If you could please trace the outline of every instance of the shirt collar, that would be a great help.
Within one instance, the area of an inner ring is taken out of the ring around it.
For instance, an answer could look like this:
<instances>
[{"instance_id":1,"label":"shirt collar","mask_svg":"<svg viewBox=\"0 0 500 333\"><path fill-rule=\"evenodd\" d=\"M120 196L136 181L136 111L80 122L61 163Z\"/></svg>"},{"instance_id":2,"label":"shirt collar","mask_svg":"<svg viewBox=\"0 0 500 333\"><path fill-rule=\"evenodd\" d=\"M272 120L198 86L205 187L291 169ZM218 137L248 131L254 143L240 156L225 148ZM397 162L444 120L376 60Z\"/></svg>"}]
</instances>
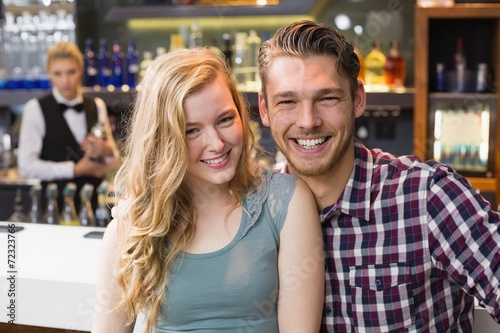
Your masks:
<instances>
[{"instance_id":1,"label":"shirt collar","mask_svg":"<svg viewBox=\"0 0 500 333\"><path fill-rule=\"evenodd\" d=\"M347 184L336 205L338 210L345 214L367 221L370 219L370 215L372 178L373 174L372 172L374 164L373 160L373 156L370 150L365 147L361 142L354 138L354 151L355 157L353 170Z\"/></svg>"},{"instance_id":2,"label":"shirt collar","mask_svg":"<svg viewBox=\"0 0 500 333\"><path fill-rule=\"evenodd\" d=\"M373 156L370 151L358 140L354 138L354 150L355 158L354 167L347 184L344 190L340 196L337 202L325 208L321 213L321 221L323 222L339 212L364 220L369 221L370 213L370 204L372 177L373 161ZM275 168L281 173L289 173L288 164L285 163L283 166Z\"/></svg>"},{"instance_id":3,"label":"shirt collar","mask_svg":"<svg viewBox=\"0 0 500 333\"><path fill-rule=\"evenodd\" d=\"M83 96L80 90L78 91L77 95L74 99L70 100L65 99L62 95L58 90L57 88L53 88L52 92L55 99L58 103L60 103L65 104L69 106L73 106L77 104L83 103Z\"/></svg>"}]
</instances>

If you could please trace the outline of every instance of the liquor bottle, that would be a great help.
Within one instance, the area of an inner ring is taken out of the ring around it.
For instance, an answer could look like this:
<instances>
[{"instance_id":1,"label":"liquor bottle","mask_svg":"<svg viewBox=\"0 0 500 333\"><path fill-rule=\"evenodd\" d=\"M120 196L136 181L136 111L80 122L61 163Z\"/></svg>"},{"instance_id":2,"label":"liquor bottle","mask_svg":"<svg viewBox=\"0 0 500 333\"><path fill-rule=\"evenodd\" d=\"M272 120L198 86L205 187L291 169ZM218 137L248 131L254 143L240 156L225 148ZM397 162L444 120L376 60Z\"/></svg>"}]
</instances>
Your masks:
<instances>
[{"instance_id":1,"label":"liquor bottle","mask_svg":"<svg viewBox=\"0 0 500 333\"><path fill-rule=\"evenodd\" d=\"M42 188L40 184L36 184L31 187L29 193L31 200L31 205L28 220L32 223L41 223L42 221L42 208L41 204Z\"/></svg>"},{"instance_id":2,"label":"liquor bottle","mask_svg":"<svg viewBox=\"0 0 500 333\"><path fill-rule=\"evenodd\" d=\"M120 45L118 41L114 41L113 44L113 52L111 57L112 67L112 85L118 88L122 87L124 82L123 73L123 56L121 52Z\"/></svg>"},{"instance_id":3,"label":"liquor bottle","mask_svg":"<svg viewBox=\"0 0 500 333\"><path fill-rule=\"evenodd\" d=\"M5 40L4 38L8 72L7 89L22 89L23 87L22 81L23 77L22 58L23 46L19 28L15 21L14 14L6 12L5 15L5 22L4 26Z\"/></svg>"},{"instance_id":4,"label":"liquor bottle","mask_svg":"<svg viewBox=\"0 0 500 333\"><path fill-rule=\"evenodd\" d=\"M126 78L126 84L131 88L135 88L137 84L138 80L139 68L139 59L138 52L136 49L134 40L130 39L128 44L127 51L125 58Z\"/></svg>"},{"instance_id":5,"label":"liquor bottle","mask_svg":"<svg viewBox=\"0 0 500 333\"><path fill-rule=\"evenodd\" d=\"M250 89L255 91L259 90L260 86L260 81L258 73L257 61L259 49L262 43L261 38L257 34L256 30L251 29L246 39L247 49L247 54L246 56L248 68L246 80L247 85Z\"/></svg>"},{"instance_id":6,"label":"liquor bottle","mask_svg":"<svg viewBox=\"0 0 500 333\"><path fill-rule=\"evenodd\" d=\"M78 226L79 224L78 215L77 215L74 201L74 197L76 193L76 184L69 181L63 190L63 205L60 216L59 224L64 225Z\"/></svg>"},{"instance_id":7,"label":"liquor bottle","mask_svg":"<svg viewBox=\"0 0 500 333\"><path fill-rule=\"evenodd\" d=\"M247 34L245 31L236 33L234 48L234 54L232 67L233 71L233 75L236 81L238 89L242 90L242 91L246 90L246 73L248 61L247 56L247 52L248 46L246 42Z\"/></svg>"},{"instance_id":8,"label":"liquor bottle","mask_svg":"<svg viewBox=\"0 0 500 333\"><path fill-rule=\"evenodd\" d=\"M139 74L139 82L141 81L144 76L146 71L149 66L153 61L153 56L152 52L148 51L144 51L143 54L142 58L143 58L139 66L140 69Z\"/></svg>"},{"instance_id":9,"label":"liquor bottle","mask_svg":"<svg viewBox=\"0 0 500 333\"><path fill-rule=\"evenodd\" d=\"M364 70L365 72L364 58L361 53L358 46L357 42L354 42L353 45L354 49L354 53L358 56L359 64L360 62L360 67L357 79L363 81L364 79Z\"/></svg>"},{"instance_id":10,"label":"liquor bottle","mask_svg":"<svg viewBox=\"0 0 500 333\"><path fill-rule=\"evenodd\" d=\"M200 29L197 23L193 22L191 25L191 31L189 37L189 48L194 48L203 46L203 34Z\"/></svg>"},{"instance_id":11,"label":"liquor bottle","mask_svg":"<svg viewBox=\"0 0 500 333\"><path fill-rule=\"evenodd\" d=\"M80 192L80 208L78 216L79 217L80 225L85 226L95 226L95 218L92 207L91 202L92 194L93 196L94 187L93 185L86 183L82 188Z\"/></svg>"},{"instance_id":12,"label":"liquor bottle","mask_svg":"<svg viewBox=\"0 0 500 333\"><path fill-rule=\"evenodd\" d=\"M228 33L224 33L223 36L224 46L222 52L230 68L232 66L232 62L233 52L231 48L231 41L230 36Z\"/></svg>"},{"instance_id":13,"label":"liquor bottle","mask_svg":"<svg viewBox=\"0 0 500 333\"><path fill-rule=\"evenodd\" d=\"M466 86L466 76L467 62L465 53L463 45L463 37L459 36L457 39L457 47L454 55L454 59L456 79L454 90L456 92L464 92L466 89L465 84Z\"/></svg>"},{"instance_id":14,"label":"liquor bottle","mask_svg":"<svg viewBox=\"0 0 500 333\"><path fill-rule=\"evenodd\" d=\"M386 57L382 52L380 46L380 42L376 41L372 49L369 53L364 60L365 67L365 71L364 75L365 85L370 86L375 90L385 90L382 88L386 87L385 83L386 83L384 67L386 62Z\"/></svg>"},{"instance_id":15,"label":"liquor bottle","mask_svg":"<svg viewBox=\"0 0 500 333\"><path fill-rule=\"evenodd\" d=\"M445 65L442 63L437 63L436 66L436 91L441 92L445 91L446 89L445 69Z\"/></svg>"},{"instance_id":16,"label":"liquor bottle","mask_svg":"<svg viewBox=\"0 0 500 333\"><path fill-rule=\"evenodd\" d=\"M111 66L111 59L110 55L107 50L107 43L105 38L101 38L99 42L99 52L97 56L98 80L98 85L102 87L108 87L111 83L111 75L112 71Z\"/></svg>"},{"instance_id":17,"label":"liquor bottle","mask_svg":"<svg viewBox=\"0 0 500 333\"><path fill-rule=\"evenodd\" d=\"M58 193L58 189L57 184L51 183L47 185L46 191L46 195L47 201L43 219L44 223L51 224L58 224L60 215L57 201Z\"/></svg>"},{"instance_id":18,"label":"liquor bottle","mask_svg":"<svg viewBox=\"0 0 500 333\"><path fill-rule=\"evenodd\" d=\"M461 64L464 64L466 68L466 57L463 45L463 37L459 36L458 38L457 36L457 47L455 51L454 57L455 69Z\"/></svg>"},{"instance_id":19,"label":"liquor bottle","mask_svg":"<svg viewBox=\"0 0 500 333\"><path fill-rule=\"evenodd\" d=\"M406 64L405 60L401 57L398 46L397 40L393 40L391 43L391 47L389 56L387 57L385 65L386 83L390 88L399 88L404 87L404 83L406 74Z\"/></svg>"},{"instance_id":20,"label":"liquor bottle","mask_svg":"<svg viewBox=\"0 0 500 333\"><path fill-rule=\"evenodd\" d=\"M106 203L106 197L109 186L109 181L104 181L98 186L97 190L98 198L98 202L95 214L96 224L99 227L106 227L109 221L110 213L109 209Z\"/></svg>"},{"instance_id":21,"label":"liquor bottle","mask_svg":"<svg viewBox=\"0 0 500 333\"><path fill-rule=\"evenodd\" d=\"M184 39L182 35L180 34L171 34L170 37L170 43L169 52L171 52L185 48Z\"/></svg>"},{"instance_id":22,"label":"liquor bottle","mask_svg":"<svg viewBox=\"0 0 500 333\"><path fill-rule=\"evenodd\" d=\"M160 56L166 53L167 53L167 49L164 47L160 46L156 48L156 57Z\"/></svg>"},{"instance_id":23,"label":"liquor bottle","mask_svg":"<svg viewBox=\"0 0 500 333\"><path fill-rule=\"evenodd\" d=\"M6 40L5 42L6 33L4 32L4 28L3 24L0 24L0 90L7 89L8 75L7 54L5 48Z\"/></svg>"},{"instance_id":24,"label":"liquor bottle","mask_svg":"<svg viewBox=\"0 0 500 333\"><path fill-rule=\"evenodd\" d=\"M488 91L488 64L484 63L479 63L478 66L475 92L484 93Z\"/></svg>"},{"instance_id":25,"label":"liquor bottle","mask_svg":"<svg viewBox=\"0 0 500 333\"><path fill-rule=\"evenodd\" d=\"M93 50L92 39L88 38L85 41L84 64L84 85L88 87L92 87L97 85L98 72L97 65L97 61L96 56Z\"/></svg>"},{"instance_id":26,"label":"liquor bottle","mask_svg":"<svg viewBox=\"0 0 500 333\"><path fill-rule=\"evenodd\" d=\"M207 47L216 54L219 55L223 55L221 49L217 46L217 42L215 38L212 38L211 41L210 45Z\"/></svg>"},{"instance_id":27,"label":"liquor bottle","mask_svg":"<svg viewBox=\"0 0 500 333\"><path fill-rule=\"evenodd\" d=\"M107 137L107 136L104 123L98 121L98 122L94 124L90 130L89 134L90 134L97 138L101 138L106 141ZM97 158L91 157L90 160L96 162L103 164L105 164L105 161L103 157L99 157Z\"/></svg>"},{"instance_id":28,"label":"liquor bottle","mask_svg":"<svg viewBox=\"0 0 500 333\"><path fill-rule=\"evenodd\" d=\"M16 190L16 194L14 202L13 211L12 215L6 220L9 222L28 222L27 216L26 215L23 210L21 192L19 188Z\"/></svg>"}]
</instances>

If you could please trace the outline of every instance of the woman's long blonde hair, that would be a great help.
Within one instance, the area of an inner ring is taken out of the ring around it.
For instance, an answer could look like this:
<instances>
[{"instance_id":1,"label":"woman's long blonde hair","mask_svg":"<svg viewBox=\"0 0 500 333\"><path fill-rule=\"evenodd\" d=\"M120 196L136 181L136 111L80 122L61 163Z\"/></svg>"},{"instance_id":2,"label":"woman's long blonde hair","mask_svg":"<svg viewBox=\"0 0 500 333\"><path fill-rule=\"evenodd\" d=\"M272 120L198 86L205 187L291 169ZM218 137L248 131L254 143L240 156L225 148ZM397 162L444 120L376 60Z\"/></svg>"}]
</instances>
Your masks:
<instances>
[{"instance_id":1,"label":"woman's long blonde hair","mask_svg":"<svg viewBox=\"0 0 500 333\"><path fill-rule=\"evenodd\" d=\"M257 170L253 162L254 138L250 129L248 105L237 89L224 59L207 49L184 49L157 57L148 68L135 101L124 152L125 158L115 178L115 189L123 189L123 194L131 203L128 213L128 223L120 222L120 246L118 264L117 281L123 293L120 304L131 322L143 310L147 310L147 333L156 326L162 303L166 301L165 287L169 276L168 272L174 260L194 234L194 202L191 194L183 184L183 179L187 169L187 150L185 140L185 115L183 106L186 98L214 81L217 75L225 78L242 121L243 129L243 148L235 176L229 185L231 193L240 205L245 195L252 191L258 179ZM175 242L167 243L174 230L179 233L179 228L183 233Z\"/></svg>"}]
</instances>

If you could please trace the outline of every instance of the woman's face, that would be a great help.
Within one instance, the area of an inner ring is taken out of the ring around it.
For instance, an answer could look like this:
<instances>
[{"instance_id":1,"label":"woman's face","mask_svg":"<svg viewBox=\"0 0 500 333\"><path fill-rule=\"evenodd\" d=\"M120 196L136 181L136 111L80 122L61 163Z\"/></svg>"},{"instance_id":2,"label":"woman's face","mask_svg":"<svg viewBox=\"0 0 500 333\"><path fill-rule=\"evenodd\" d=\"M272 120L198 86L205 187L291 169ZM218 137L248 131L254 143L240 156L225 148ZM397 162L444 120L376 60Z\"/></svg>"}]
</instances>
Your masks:
<instances>
[{"instance_id":1,"label":"woman's face","mask_svg":"<svg viewBox=\"0 0 500 333\"><path fill-rule=\"evenodd\" d=\"M188 153L188 166L185 181L189 189L203 190L204 186L222 185L227 186L228 182L233 179L242 153L243 137L243 129L241 119L229 89L223 79L219 75L214 82L208 84L201 90L187 97L184 103L186 119L186 131L185 135Z\"/></svg>"},{"instance_id":2,"label":"woman's face","mask_svg":"<svg viewBox=\"0 0 500 333\"><path fill-rule=\"evenodd\" d=\"M65 99L70 100L76 97L80 83L82 73L82 69L78 65L77 61L71 58L56 58L51 60L47 70L52 84L61 94Z\"/></svg>"}]
</instances>

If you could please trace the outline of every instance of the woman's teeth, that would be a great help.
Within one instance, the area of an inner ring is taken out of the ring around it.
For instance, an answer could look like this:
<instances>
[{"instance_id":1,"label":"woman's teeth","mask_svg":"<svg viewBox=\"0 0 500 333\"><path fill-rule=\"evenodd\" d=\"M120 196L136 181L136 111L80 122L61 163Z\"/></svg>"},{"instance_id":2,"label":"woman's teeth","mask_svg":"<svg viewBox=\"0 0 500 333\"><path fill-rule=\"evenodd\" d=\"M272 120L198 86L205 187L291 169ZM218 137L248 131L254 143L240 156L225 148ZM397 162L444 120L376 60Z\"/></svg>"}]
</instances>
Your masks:
<instances>
[{"instance_id":1,"label":"woman's teeth","mask_svg":"<svg viewBox=\"0 0 500 333\"><path fill-rule=\"evenodd\" d=\"M317 138L319 139L308 140L300 139L296 139L297 143L303 148L308 149L312 149L317 147L326 141L326 138Z\"/></svg>"},{"instance_id":2,"label":"woman's teeth","mask_svg":"<svg viewBox=\"0 0 500 333\"><path fill-rule=\"evenodd\" d=\"M221 157L216 159L204 160L203 161L204 163L211 164L216 164L220 163L225 160L228 154L226 153L225 155Z\"/></svg>"}]
</instances>

